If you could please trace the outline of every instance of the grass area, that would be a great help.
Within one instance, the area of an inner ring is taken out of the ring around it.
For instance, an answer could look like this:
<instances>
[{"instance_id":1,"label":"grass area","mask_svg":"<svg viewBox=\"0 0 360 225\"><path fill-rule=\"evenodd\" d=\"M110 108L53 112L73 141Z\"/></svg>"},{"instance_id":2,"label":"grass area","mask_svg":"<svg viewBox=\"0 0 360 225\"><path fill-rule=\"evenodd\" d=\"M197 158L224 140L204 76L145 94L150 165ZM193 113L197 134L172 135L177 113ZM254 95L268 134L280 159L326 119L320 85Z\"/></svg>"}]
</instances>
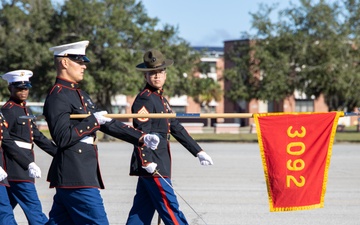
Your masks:
<instances>
[{"instance_id":1,"label":"grass area","mask_svg":"<svg viewBox=\"0 0 360 225\"><path fill-rule=\"evenodd\" d=\"M192 137L196 140L200 142L257 142L257 134L250 133L230 134L222 134L208 133L204 133L202 134L191 134ZM352 127L347 127L342 131L337 131L335 137L335 142L343 142L360 143L360 132L357 132L357 127L355 126L350 126ZM50 135L48 130L42 130L43 134L49 138L50 138ZM103 138L103 133L99 132L98 133L98 137L101 142L102 136ZM172 137L171 137L171 141L177 141ZM244 128L245 131L249 131L249 128Z\"/></svg>"},{"instance_id":2,"label":"grass area","mask_svg":"<svg viewBox=\"0 0 360 225\"><path fill-rule=\"evenodd\" d=\"M200 142L212 142L216 141L229 142L257 142L257 134L244 133L236 134L221 134L207 133L205 134L191 134L192 137L196 140ZM173 137L172 140L175 140Z\"/></svg>"},{"instance_id":3,"label":"grass area","mask_svg":"<svg viewBox=\"0 0 360 225\"><path fill-rule=\"evenodd\" d=\"M47 138L51 139L51 136L49 130L40 130Z\"/></svg>"}]
</instances>

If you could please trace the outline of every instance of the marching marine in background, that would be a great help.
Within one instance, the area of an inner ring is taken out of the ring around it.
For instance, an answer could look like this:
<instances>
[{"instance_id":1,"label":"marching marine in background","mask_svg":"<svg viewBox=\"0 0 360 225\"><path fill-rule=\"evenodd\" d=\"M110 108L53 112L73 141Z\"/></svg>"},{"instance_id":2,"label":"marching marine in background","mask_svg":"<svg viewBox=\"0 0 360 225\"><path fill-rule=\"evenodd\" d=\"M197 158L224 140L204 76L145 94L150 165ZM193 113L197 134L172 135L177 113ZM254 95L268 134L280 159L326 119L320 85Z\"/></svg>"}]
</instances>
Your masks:
<instances>
[{"instance_id":1,"label":"marching marine in background","mask_svg":"<svg viewBox=\"0 0 360 225\"><path fill-rule=\"evenodd\" d=\"M48 179L51 188L56 188L52 208L49 214L49 224L77 225L84 224L98 224L105 225L109 224L99 189L104 189L98 161L98 149L96 143L96 131L100 131L135 145L144 146L144 144L156 149L160 139L155 135L147 134L121 122L104 116L108 112L99 110L86 92L80 89L79 83L83 78L87 65L90 61L84 53L90 41L82 41L49 48L54 54L54 61L57 74L56 80L46 99L44 107L44 114L52 137L59 149L51 164L48 175ZM88 114L89 116L83 119L71 119L70 114Z\"/></svg>"},{"instance_id":2,"label":"marching marine in background","mask_svg":"<svg viewBox=\"0 0 360 225\"><path fill-rule=\"evenodd\" d=\"M33 160L35 159L33 148L34 143L43 150L53 157L56 153L58 147L41 133L32 119L22 117L32 115L32 111L26 105L26 101L28 97L31 86L29 78L33 76L33 72L29 70L15 70L2 75L2 78L8 82L8 89L10 92L10 98L1 108L2 113L6 119L8 126L8 130L11 137L15 142L15 147L24 152ZM18 203L23 210L30 225L44 225L48 220L46 216L42 211L42 207L34 183L35 182L34 178L30 178L27 173L18 162L16 162L10 154L7 154L7 148L4 146L5 154L5 159L10 187L7 188L11 205L14 209Z\"/></svg>"},{"instance_id":3,"label":"marching marine in background","mask_svg":"<svg viewBox=\"0 0 360 225\"><path fill-rule=\"evenodd\" d=\"M140 225L138 224L150 225L155 211L156 210L165 224L188 224L184 215L180 210L174 191L171 186L171 158L169 138L170 134L178 141L194 156L199 158L201 165L212 165L213 162L211 158L197 143L187 132L177 119L158 119L140 118L132 120L134 127L148 133L155 134L160 137L160 142L157 149L152 150L147 147L134 146L131 162L130 175L139 176L133 204L126 225ZM173 60L165 59L162 53L157 50L150 50L145 53L143 57L143 63L136 66L137 70L144 72L144 77L146 81L146 86L137 96L132 106L132 113L144 114L155 113L173 113L167 100L163 95L163 86L166 80L166 67L173 65ZM158 176L157 173L161 174L165 180Z\"/></svg>"},{"instance_id":4,"label":"marching marine in background","mask_svg":"<svg viewBox=\"0 0 360 225\"><path fill-rule=\"evenodd\" d=\"M16 146L7 129L8 124L0 112L0 225L15 225L17 224L15 220L13 212L13 208L9 200L7 188L9 187L9 183L7 179L8 174L6 172L6 162L2 160L4 160L4 153L3 148L6 148L6 154L10 157L15 161L21 166L22 170L27 172L29 177L36 178L40 177L41 173L40 169L36 165L31 157L24 151ZM24 179L28 179L26 176Z\"/></svg>"}]
</instances>

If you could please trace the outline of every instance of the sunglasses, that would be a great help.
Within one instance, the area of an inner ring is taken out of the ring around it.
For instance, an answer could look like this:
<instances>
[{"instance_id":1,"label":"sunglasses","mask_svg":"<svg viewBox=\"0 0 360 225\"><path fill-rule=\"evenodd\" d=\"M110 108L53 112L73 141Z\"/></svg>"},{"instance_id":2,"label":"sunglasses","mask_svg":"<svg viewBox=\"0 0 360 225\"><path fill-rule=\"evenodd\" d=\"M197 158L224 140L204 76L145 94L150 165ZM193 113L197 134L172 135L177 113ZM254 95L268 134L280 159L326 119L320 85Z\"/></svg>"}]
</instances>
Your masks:
<instances>
[{"instance_id":1,"label":"sunglasses","mask_svg":"<svg viewBox=\"0 0 360 225\"><path fill-rule=\"evenodd\" d=\"M54 56L57 57L66 57L73 61L77 63L87 63L91 61L84 55L66 54L68 55L62 56Z\"/></svg>"}]
</instances>

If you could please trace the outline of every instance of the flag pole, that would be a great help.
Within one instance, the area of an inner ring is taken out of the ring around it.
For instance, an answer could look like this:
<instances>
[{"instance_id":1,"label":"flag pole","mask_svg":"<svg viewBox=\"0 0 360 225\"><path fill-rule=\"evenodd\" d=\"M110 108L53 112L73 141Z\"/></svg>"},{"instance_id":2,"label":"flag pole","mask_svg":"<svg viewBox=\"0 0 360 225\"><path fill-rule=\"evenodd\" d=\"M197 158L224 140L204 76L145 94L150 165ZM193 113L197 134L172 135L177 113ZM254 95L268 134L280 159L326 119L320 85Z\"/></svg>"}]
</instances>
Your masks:
<instances>
[{"instance_id":1,"label":"flag pole","mask_svg":"<svg viewBox=\"0 0 360 225\"><path fill-rule=\"evenodd\" d=\"M250 113L152 113L148 114L106 114L103 116L116 119L125 118L252 118L254 114ZM70 118L74 119L78 119L85 118L89 116L89 114L72 114L71 113Z\"/></svg>"},{"instance_id":2,"label":"flag pole","mask_svg":"<svg viewBox=\"0 0 360 225\"><path fill-rule=\"evenodd\" d=\"M160 119L177 118L251 118L253 117L253 113L159 113L141 114L132 113L128 114L106 114L103 116L110 118L116 119L127 118L156 118ZM80 119L85 118L89 116L89 114L72 114L71 113L70 118L75 119ZM342 113L344 114L339 117L348 116L360 116L360 112L344 112ZM295 112L287 112L290 113L297 113Z\"/></svg>"}]
</instances>

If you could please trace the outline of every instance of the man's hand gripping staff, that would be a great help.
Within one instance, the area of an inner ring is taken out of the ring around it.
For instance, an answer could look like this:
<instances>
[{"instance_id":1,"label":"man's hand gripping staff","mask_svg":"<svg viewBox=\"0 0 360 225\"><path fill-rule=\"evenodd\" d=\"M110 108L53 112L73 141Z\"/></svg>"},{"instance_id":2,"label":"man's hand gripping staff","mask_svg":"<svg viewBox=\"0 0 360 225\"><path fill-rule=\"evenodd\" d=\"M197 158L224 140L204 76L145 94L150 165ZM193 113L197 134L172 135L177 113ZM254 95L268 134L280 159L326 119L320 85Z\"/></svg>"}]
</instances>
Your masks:
<instances>
[{"instance_id":1,"label":"man's hand gripping staff","mask_svg":"<svg viewBox=\"0 0 360 225\"><path fill-rule=\"evenodd\" d=\"M106 111L98 111L100 112L95 112L94 115L100 125L102 125L106 123L107 122L111 122L112 120L112 118L107 117L103 116L109 113Z\"/></svg>"},{"instance_id":2,"label":"man's hand gripping staff","mask_svg":"<svg viewBox=\"0 0 360 225\"><path fill-rule=\"evenodd\" d=\"M151 134L147 134L142 137L142 140L146 146L150 147L154 151L157 147L160 141L159 137L157 135ZM109 113L106 111L98 111L100 112L95 112L94 115L100 125L102 125L106 123L107 122L111 122L112 120L113 119L105 116L105 115Z\"/></svg>"}]
</instances>

